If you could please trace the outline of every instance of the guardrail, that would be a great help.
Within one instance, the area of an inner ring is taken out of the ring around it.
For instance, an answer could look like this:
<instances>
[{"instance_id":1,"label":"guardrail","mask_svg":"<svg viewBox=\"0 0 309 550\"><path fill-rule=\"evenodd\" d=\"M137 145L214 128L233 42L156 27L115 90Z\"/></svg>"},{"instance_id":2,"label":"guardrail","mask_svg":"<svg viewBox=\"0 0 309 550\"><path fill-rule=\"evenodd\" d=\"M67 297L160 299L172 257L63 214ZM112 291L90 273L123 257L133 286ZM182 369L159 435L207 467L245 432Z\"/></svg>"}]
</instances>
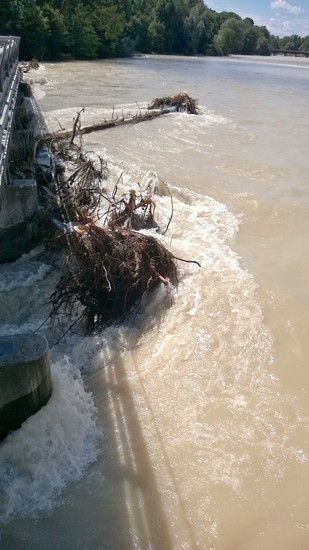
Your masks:
<instances>
[{"instance_id":1,"label":"guardrail","mask_svg":"<svg viewBox=\"0 0 309 550\"><path fill-rule=\"evenodd\" d=\"M18 90L21 77L21 72L19 68L19 50L20 38L12 36L0 36L0 186L5 183L7 171L8 153L9 144Z\"/></svg>"}]
</instances>

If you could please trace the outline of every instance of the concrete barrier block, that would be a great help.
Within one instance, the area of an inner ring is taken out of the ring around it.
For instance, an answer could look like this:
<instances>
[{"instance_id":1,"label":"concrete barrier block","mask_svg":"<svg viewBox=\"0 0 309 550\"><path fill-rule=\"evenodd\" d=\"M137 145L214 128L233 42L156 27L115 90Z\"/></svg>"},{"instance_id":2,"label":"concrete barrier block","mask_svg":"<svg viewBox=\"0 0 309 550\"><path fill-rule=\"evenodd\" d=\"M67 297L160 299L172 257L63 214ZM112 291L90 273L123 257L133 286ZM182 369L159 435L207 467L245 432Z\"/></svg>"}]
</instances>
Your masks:
<instances>
[{"instance_id":1,"label":"concrete barrier block","mask_svg":"<svg viewBox=\"0 0 309 550\"><path fill-rule=\"evenodd\" d=\"M20 180L12 180L10 184L3 186L2 193L2 201L0 213L0 227L5 228L25 221L26 219L31 218L38 209L38 198L37 185L35 179L24 179Z\"/></svg>"},{"instance_id":2,"label":"concrete barrier block","mask_svg":"<svg viewBox=\"0 0 309 550\"><path fill-rule=\"evenodd\" d=\"M5 228L0 228L0 263L14 262L24 254L28 253L36 244L33 240L27 224L26 222L22 222Z\"/></svg>"},{"instance_id":3,"label":"concrete barrier block","mask_svg":"<svg viewBox=\"0 0 309 550\"><path fill-rule=\"evenodd\" d=\"M25 420L39 410L47 403L52 393L52 381L48 353L48 345L45 338L34 333L26 333L0 337L0 440L4 439L12 430L18 429Z\"/></svg>"}]
</instances>

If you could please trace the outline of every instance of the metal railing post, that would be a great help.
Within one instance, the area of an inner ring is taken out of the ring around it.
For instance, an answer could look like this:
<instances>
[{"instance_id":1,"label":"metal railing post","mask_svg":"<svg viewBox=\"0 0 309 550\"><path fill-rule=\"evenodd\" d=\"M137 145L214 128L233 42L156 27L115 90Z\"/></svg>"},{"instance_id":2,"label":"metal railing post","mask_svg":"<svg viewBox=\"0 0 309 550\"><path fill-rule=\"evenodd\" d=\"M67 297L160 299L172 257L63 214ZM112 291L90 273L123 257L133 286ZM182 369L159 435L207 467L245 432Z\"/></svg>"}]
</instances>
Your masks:
<instances>
[{"instance_id":1,"label":"metal railing post","mask_svg":"<svg viewBox=\"0 0 309 550\"><path fill-rule=\"evenodd\" d=\"M18 90L19 89L20 75L18 61L20 37L7 36L9 37L0 37L0 191L2 186L9 183L9 176L8 157L10 140ZM0 192L0 209L1 207L1 199L2 193Z\"/></svg>"}]
</instances>

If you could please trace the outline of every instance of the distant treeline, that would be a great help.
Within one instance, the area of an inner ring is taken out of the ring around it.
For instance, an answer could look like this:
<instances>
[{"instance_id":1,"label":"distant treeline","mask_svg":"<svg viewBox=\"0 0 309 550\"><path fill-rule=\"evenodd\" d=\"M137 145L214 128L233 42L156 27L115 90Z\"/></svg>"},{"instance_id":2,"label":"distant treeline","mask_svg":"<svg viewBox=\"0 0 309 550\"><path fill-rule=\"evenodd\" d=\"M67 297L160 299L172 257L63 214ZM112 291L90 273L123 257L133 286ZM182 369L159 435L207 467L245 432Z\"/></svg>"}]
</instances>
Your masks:
<instances>
[{"instance_id":1,"label":"distant treeline","mask_svg":"<svg viewBox=\"0 0 309 550\"><path fill-rule=\"evenodd\" d=\"M282 49L298 51L309 51L309 35L303 38L296 35L281 38L271 35L265 26L257 26L251 18L243 19L235 13L226 11L219 13L207 7L202 0L0 0L0 35L16 35L21 37L20 58L24 60L36 59L41 60L90 59L126 56L131 56L136 53L148 53L194 55L226 55L230 54L269 55L273 49Z\"/></svg>"}]
</instances>

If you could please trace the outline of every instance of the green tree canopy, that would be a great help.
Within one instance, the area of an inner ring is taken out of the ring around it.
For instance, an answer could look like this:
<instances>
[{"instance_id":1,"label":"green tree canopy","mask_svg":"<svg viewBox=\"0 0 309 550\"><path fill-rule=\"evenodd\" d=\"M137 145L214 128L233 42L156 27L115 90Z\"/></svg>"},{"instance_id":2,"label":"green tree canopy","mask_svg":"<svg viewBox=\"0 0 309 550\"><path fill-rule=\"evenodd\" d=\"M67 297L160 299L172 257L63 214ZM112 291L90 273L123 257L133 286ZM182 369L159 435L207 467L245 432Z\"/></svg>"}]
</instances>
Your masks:
<instances>
[{"instance_id":1,"label":"green tree canopy","mask_svg":"<svg viewBox=\"0 0 309 550\"><path fill-rule=\"evenodd\" d=\"M52 7L49 3L45 3L42 7L42 13L48 26L48 30L46 38L46 47L45 58L48 59L58 60L64 52L68 50L69 41L68 40L68 34L63 15L56 9Z\"/></svg>"},{"instance_id":2,"label":"green tree canopy","mask_svg":"<svg viewBox=\"0 0 309 550\"><path fill-rule=\"evenodd\" d=\"M235 12L224 11L219 13L207 7L203 0L0 0L0 33L7 35L19 35L21 39L20 55L25 59L35 57L41 60L61 59L70 57L78 59L90 59L112 57L122 55L131 55L136 51L143 53L155 52L163 54L208 55L251 54L269 55L272 49L287 49L295 51L308 51L308 37L301 38L298 34L282 38L271 36L266 27L255 25L253 19L247 17L243 19Z\"/></svg>"},{"instance_id":3,"label":"green tree canopy","mask_svg":"<svg viewBox=\"0 0 309 550\"><path fill-rule=\"evenodd\" d=\"M224 21L220 28L219 32L215 38L215 44L219 52L222 52L223 55L234 54L238 54L242 53L243 48L244 44L245 32L245 25L242 21L234 17L230 17Z\"/></svg>"},{"instance_id":4,"label":"green tree canopy","mask_svg":"<svg viewBox=\"0 0 309 550\"><path fill-rule=\"evenodd\" d=\"M17 29L17 32L21 38L20 52L22 57L27 60L34 58L41 60L46 53L49 34L50 33L49 22L41 9L34 0L27 0L21 7Z\"/></svg>"},{"instance_id":5,"label":"green tree canopy","mask_svg":"<svg viewBox=\"0 0 309 550\"><path fill-rule=\"evenodd\" d=\"M99 38L96 32L93 24L89 16L87 8L82 3L78 3L71 14L69 28L69 39L70 49L74 57L80 59L92 59L97 57L100 45Z\"/></svg>"},{"instance_id":6,"label":"green tree canopy","mask_svg":"<svg viewBox=\"0 0 309 550\"><path fill-rule=\"evenodd\" d=\"M271 52L270 45L269 41L267 40L265 36L260 36L258 39L257 43L256 52L257 55L262 55L266 56L270 55Z\"/></svg>"}]
</instances>

